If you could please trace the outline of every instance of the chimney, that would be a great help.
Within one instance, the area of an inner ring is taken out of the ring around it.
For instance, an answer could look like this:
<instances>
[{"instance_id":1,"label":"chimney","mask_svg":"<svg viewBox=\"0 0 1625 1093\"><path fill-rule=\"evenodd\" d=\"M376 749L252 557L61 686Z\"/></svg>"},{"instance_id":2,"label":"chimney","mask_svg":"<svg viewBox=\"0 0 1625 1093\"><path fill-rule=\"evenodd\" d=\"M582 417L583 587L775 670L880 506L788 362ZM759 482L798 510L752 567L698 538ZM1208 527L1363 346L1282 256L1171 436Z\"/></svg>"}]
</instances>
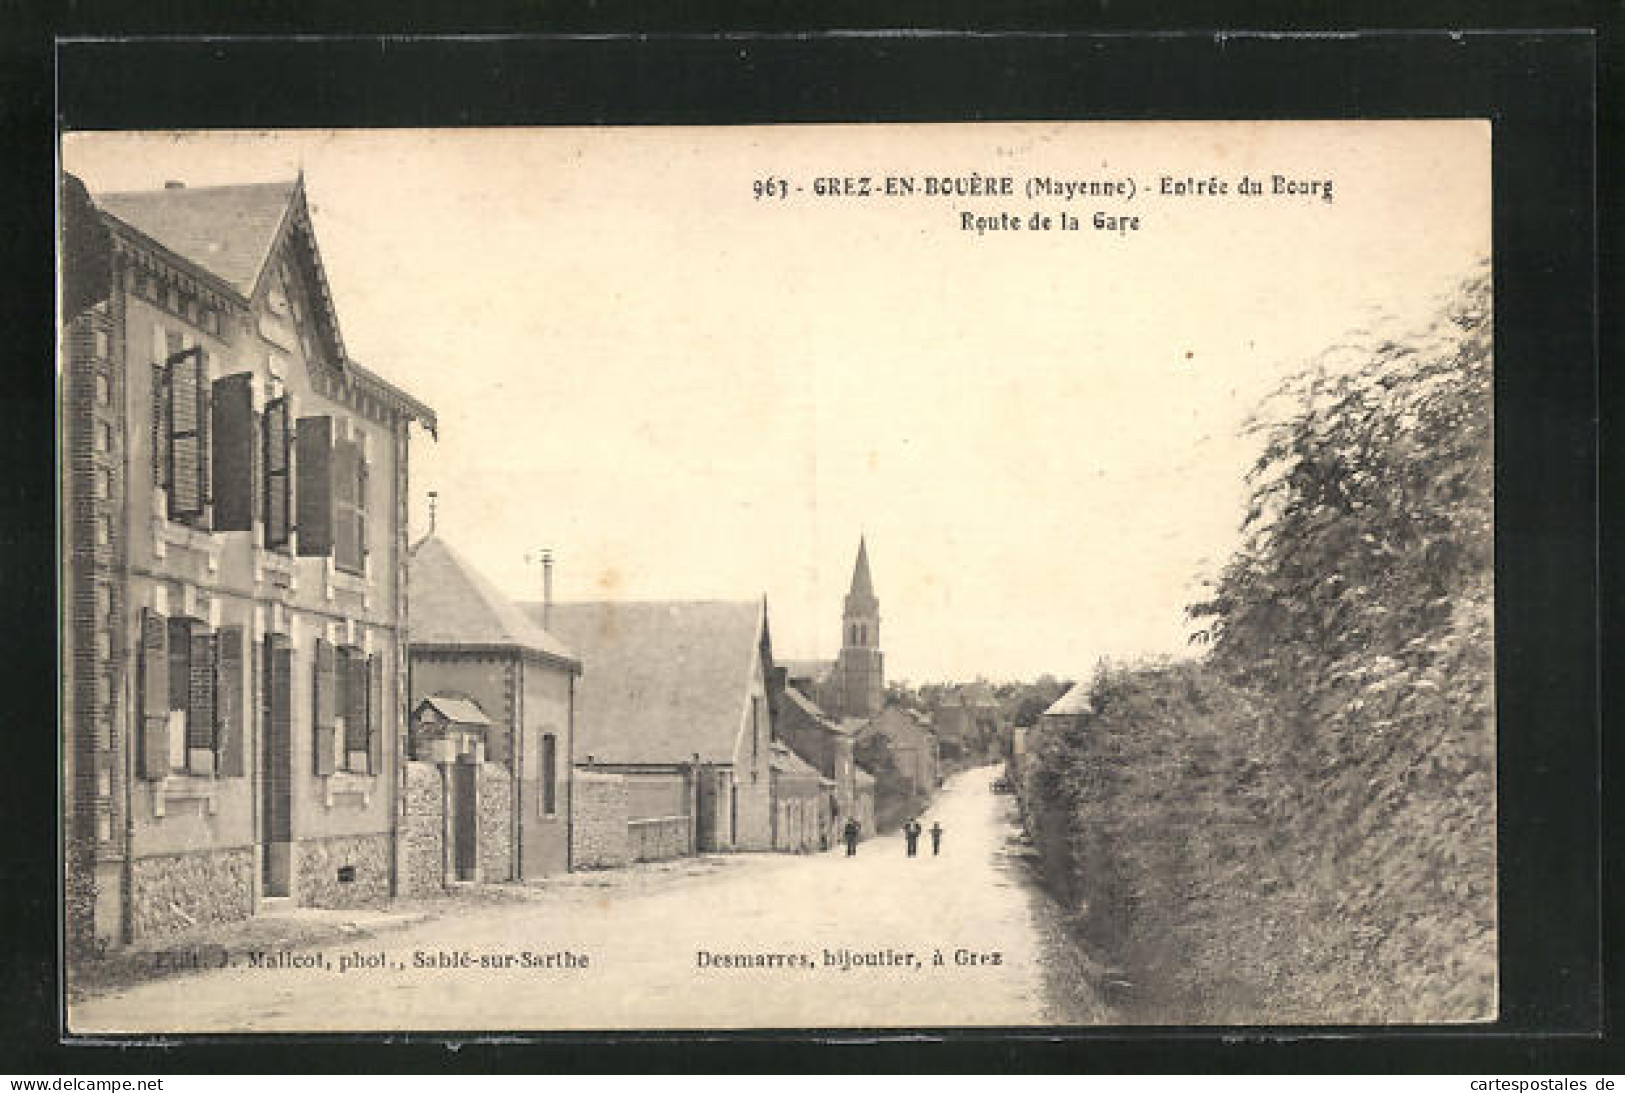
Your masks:
<instances>
[{"instance_id":1,"label":"chimney","mask_svg":"<svg viewBox=\"0 0 1625 1093\"><path fill-rule=\"evenodd\" d=\"M186 185L184 181L180 180L166 180L163 187L167 190L177 190L184 189Z\"/></svg>"},{"instance_id":2,"label":"chimney","mask_svg":"<svg viewBox=\"0 0 1625 1093\"><path fill-rule=\"evenodd\" d=\"M553 557L550 549L544 549L542 553L543 579L543 629L550 628L551 609L553 600L552 581Z\"/></svg>"}]
</instances>

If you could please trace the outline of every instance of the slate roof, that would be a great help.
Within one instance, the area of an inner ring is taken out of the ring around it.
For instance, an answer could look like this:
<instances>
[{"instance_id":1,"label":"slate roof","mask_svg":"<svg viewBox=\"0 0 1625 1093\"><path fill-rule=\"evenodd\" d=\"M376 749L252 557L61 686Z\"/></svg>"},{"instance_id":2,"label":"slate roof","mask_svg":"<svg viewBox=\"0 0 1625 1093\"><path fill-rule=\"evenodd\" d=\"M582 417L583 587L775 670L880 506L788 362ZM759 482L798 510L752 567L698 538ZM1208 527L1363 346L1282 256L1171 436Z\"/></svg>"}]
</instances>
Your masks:
<instances>
[{"instance_id":1,"label":"slate roof","mask_svg":"<svg viewBox=\"0 0 1625 1093\"><path fill-rule=\"evenodd\" d=\"M854 731L852 727L842 723L825 712L812 700L793 687L787 687L784 692L785 697L796 705L821 726L833 732L850 735Z\"/></svg>"},{"instance_id":2,"label":"slate roof","mask_svg":"<svg viewBox=\"0 0 1625 1093\"><path fill-rule=\"evenodd\" d=\"M680 601L555 603L549 611L550 627L580 655L584 668L576 693L575 756L607 763L676 763L689 761L697 753L704 762L732 763L765 620L761 602ZM523 606L535 618L541 617L542 605L533 603Z\"/></svg>"},{"instance_id":3,"label":"slate roof","mask_svg":"<svg viewBox=\"0 0 1625 1093\"><path fill-rule=\"evenodd\" d=\"M449 721L459 724L476 725L491 725L490 721L475 701L466 696L446 693L436 693L425 698L418 705L420 711L424 705L435 709Z\"/></svg>"},{"instance_id":4,"label":"slate roof","mask_svg":"<svg viewBox=\"0 0 1625 1093\"><path fill-rule=\"evenodd\" d=\"M547 631L510 600L437 535L429 535L412 548L409 555L409 645L413 648L465 647L499 649L536 653L579 670L579 662L566 643Z\"/></svg>"},{"instance_id":5,"label":"slate roof","mask_svg":"<svg viewBox=\"0 0 1625 1093\"><path fill-rule=\"evenodd\" d=\"M824 784L833 785L833 780L826 777L804 760L784 743L776 741L772 744L770 759L771 769L780 773L808 779L814 779Z\"/></svg>"},{"instance_id":6,"label":"slate roof","mask_svg":"<svg viewBox=\"0 0 1625 1093\"><path fill-rule=\"evenodd\" d=\"M298 179L277 182L180 188L97 194L97 206L181 257L218 276L246 297L251 295L299 184Z\"/></svg>"},{"instance_id":7,"label":"slate roof","mask_svg":"<svg viewBox=\"0 0 1625 1093\"><path fill-rule=\"evenodd\" d=\"M1059 699L1044 711L1043 716L1071 716L1094 713L1089 697L1089 688L1086 683L1080 682L1075 684Z\"/></svg>"}]
</instances>

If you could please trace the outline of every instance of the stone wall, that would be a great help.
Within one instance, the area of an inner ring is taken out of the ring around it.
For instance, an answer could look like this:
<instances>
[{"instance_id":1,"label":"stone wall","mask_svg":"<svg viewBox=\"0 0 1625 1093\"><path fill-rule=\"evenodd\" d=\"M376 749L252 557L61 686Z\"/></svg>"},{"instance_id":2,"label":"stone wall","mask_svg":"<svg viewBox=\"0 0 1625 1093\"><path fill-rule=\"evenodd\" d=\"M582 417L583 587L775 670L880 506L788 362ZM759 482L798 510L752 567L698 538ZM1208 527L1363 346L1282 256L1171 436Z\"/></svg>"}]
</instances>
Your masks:
<instances>
[{"instance_id":1,"label":"stone wall","mask_svg":"<svg viewBox=\"0 0 1625 1093\"><path fill-rule=\"evenodd\" d=\"M375 905L387 902L390 892L390 855L389 836L380 834L300 840L296 847L298 905L339 908ZM339 880L340 869L353 869L353 880Z\"/></svg>"},{"instance_id":2,"label":"stone wall","mask_svg":"<svg viewBox=\"0 0 1625 1093\"><path fill-rule=\"evenodd\" d=\"M629 803L625 779L618 775L582 770L576 770L572 822L572 862L576 869L611 868L628 864L632 859L628 822Z\"/></svg>"},{"instance_id":3,"label":"stone wall","mask_svg":"<svg viewBox=\"0 0 1625 1093\"><path fill-rule=\"evenodd\" d=\"M443 790L440 772L434 764L412 761L406 764L405 813L401 827L402 861L401 894L409 896L437 895L444 891L443 824Z\"/></svg>"},{"instance_id":4,"label":"stone wall","mask_svg":"<svg viewBox=\"0 0 1625 1093\"><path fill-rule=\"evenodd\" d=\"M650 820L628 821L628 837L631 859L637 861L650 861L665 860L688 855L692 844L690 819L684 815Z\"/></svg>"},{"instance_id":5,"label":"stone wall","mask_svg":"<svg viewBox=\"0 0 1625 1093\"><path fill-rule=\"evenodd\" d=\"M777 798L775 805L774 850L797 853L816 852L828 847L822 816L827 815L823 795L816 793L810 795L793 793Z\"/></svg>"},{"instance_id":6,"label":"stone wall","mask_svg":"<svg viewBox=\"0 0 1625 1093\"><path fill-rule=\"evenodd\" d=\"M138 859L132 864L133 932L136 939L156 937L198 925L223 923L250 917L253 905L252 888L254 857L251 847Z\"/></svg>"},{"instance_id":7,"label":"stone wall","mask_svg":"<svg viewBox=\"0 0 1625 1093\"><path fill-rule=\"evenodd\" d=\"M479 856L482 881L487 883L511 881L514 876L512 833L512 781L508 766L488 762L482 765L479 775Z\"/></svg>"}]
</instances>

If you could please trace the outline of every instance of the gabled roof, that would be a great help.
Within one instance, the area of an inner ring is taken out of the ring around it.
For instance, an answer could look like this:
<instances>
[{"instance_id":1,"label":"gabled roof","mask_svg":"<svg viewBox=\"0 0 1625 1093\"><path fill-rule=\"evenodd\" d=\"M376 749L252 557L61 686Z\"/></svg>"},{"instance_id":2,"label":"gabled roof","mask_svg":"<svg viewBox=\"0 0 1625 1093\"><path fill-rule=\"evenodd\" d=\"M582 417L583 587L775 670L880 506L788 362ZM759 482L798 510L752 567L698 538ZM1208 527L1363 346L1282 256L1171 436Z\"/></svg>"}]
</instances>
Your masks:
<instances>
[{"instance_id":1,"label":"gabled roof","mask_svg":"<svg viewBox=\"0 0 1625 1093\"><path fill-rule=\"evenodd\" d=\"M419 704L416 710L421 710L426 706L433 708L449 721L457 724L489 726L491 722L474 700L468 696L444 692L440 692L424 698Z\"/></svg>"},{"instance_id":2,"label":"gabled roof","mask_svg":"<svg viewBox=\"0 0 1625 1093\"><path fill-rule=\"evenodd\" d=\"M198 187L183 186L152 190L96 194L95 203L104 214L225 287L246 305L252 300L283 237L295 238L312 295L313 320L339 373L398 412L418 419L432 433L438 433L435 411L348 357L340 331L337 315L309 217L303 177L283 181Z\"/></svg>"},{"instance_id":3,"label":"gabled roof","mask_svg":"<svg viewBox=\"0 0 1625 1093\"><path fill-rule=\"evenodd\" d=\"M579 662L566 644L548 632L481 575L442 539L431 533L409 551L408 643L412 649L493 649L535 654L579 671Z\"/></svg>"},{"instance_id":4,"label":"gabled roof","mask_svg":"<svg viewBox=\"0 0 1625 1093\"><path fill-rule=\"evenodd\" d=\"M1059 699L1044 711L1043 716L1071 716L1094 713L1089 696L1089 688L1086 683L1080 682L1075 684Z\"/></svg>"},{"instance_id":5,"label":"gabled roof","mask_svg":"<svg viewBox=\"0 0 1625 1093\"><path fill-rule=\"evenodd\" d=\"M798 707L819 726L832 732L849 735L853 732L852 728L829 715L812 700L793 687L788 687L783 692L786 699Z\"/></svg>"},{"instance_id":6,"label":"gabled roof","mask_svg":"<svg viewBox=\"0 0 1625 1093\"><path fill-rule=\"evenodd\" d=\"M246 298L251 297L301 183L296 179L276 182L107 193L95 196L98 207L185 259L220 278Z\"/></svg>"},{"instance_id":7,"label":"gabled roof","mask_svg":"<svg viewBox=\"0 0 1625 1093\"><path fill-rule=\"evenodd\" d=\"M810 779L814 779L822 783L833 785L833 780L826 777L804 760L784 743L776 741L771 745L770 765L772 770L784 774Z\"/></svg>"},{"instance_id":8,"label":"gabled roof","mask_svg":"<svg viewBox=\"0 0 1625 1093\"><path fill-rule=\"evenodd\" d=\"M556 603L548 609L549 627L579 653L585 670L576 690L575 757L606 763L685 763L698 753L702 762L732 762L758 656L766 638L765 606L760 602L679 601ZM542 604L523 605L533 618L541 618Z\"/></svg>"}]
</instances>

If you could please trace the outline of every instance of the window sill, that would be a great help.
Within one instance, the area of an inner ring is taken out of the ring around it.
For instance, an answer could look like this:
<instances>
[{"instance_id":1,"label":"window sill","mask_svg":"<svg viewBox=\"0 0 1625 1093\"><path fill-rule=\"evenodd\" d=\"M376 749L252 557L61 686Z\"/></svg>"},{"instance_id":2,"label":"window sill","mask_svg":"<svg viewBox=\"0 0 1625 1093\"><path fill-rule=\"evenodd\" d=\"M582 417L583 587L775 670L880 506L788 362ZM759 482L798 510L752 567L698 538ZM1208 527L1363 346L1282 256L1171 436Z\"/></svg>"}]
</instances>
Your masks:
<instances>
[{"instance_id":1,"label":"window sill","mask_svg":"<svg viewBox=\"0 0 1625 1093\"><path fill-rule=\"evenodd\" d=\"M169 519L166 515L158 513L153 515L154 553L159 559L165 558L170 547L194 551L205 555L209 573L219 571L219 544L211 532Z\"/></svg>"},{"instance_id":2,"label":"window sill","mask_svg":"<svg viewBox=\"0 0 1625 1093\"><path fill-rule=\"evenodd\" d=\"M219 781L215 776L176 772L153 784L153 814L156 818L165 816L170 801L203 800L206 815L217 814Z\"/></svg>"},{"instance_id":3,"label":"window sill","mask_svg":"<svg viewBox=\"0 0 1625 1093\"><path fill-rule=\"evenodd\" d=\"M324 805L329 808L335 807L338 798L349 798L360 797L362 808L370 805L377 776L347 771L338 771L324 777Z\"/></svg>"}]
</instances>

